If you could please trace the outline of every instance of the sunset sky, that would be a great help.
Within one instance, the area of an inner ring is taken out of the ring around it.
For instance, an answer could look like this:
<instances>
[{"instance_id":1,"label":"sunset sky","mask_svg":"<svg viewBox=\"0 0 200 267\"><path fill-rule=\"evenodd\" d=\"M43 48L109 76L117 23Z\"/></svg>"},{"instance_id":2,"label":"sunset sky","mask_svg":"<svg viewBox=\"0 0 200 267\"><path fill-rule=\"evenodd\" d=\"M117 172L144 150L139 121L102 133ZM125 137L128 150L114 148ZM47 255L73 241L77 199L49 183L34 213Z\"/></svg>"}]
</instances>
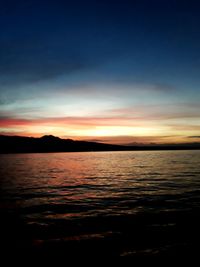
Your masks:
<instances>
[{"instance_id":1,"label":"sunset sky","mask_svg":"<svg viewBox=\"0 0 200 267\"><path fill-rule=\"evenodd\" d=\"M110 143L152 143L196 142L200 141L200 1L196 0L129 0L64 1L59 0L51 1L21 1L1 0L0 6L0 134L31 136L39 136L50 134L64 138L100 141Z\"/></svg>"}]
</instances>

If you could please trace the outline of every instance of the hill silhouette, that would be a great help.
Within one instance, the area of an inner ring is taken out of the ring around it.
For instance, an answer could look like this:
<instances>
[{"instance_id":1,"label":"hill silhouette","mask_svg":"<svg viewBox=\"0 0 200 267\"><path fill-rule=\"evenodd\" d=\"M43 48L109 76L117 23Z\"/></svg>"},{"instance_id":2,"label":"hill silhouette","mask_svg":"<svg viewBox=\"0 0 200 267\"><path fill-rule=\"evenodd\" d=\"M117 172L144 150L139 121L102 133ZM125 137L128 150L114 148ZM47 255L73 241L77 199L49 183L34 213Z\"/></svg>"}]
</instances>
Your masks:
<instances>
[{"instance_id":1,"label":"hill silhouette","mask_svg":"<svg viewBox=\"0 0 200 267\"><path fill-rule=\"evenodd\" d=\"M62 139L58 137L51 135L46 135L39 138L28 137L16 136L12 136L0 135L0 153L29 153L38 152L36 153L45 152L72 152L95 151L118 151L141 150L159 150L196 149L200 149L200 143L173 144L168 144L158 145L154 144L152 145L136 144L128 146L122 145L117 145L94 142L80 141L75 141L71 139Z\"/></svg>"},{"instance_id":2,"label":"hill silhouette","mask_svg":"<svg viewBox=\"0 0 200 267\"><path fill-rule=\"evenodd\" d=\"M62 139L58 137L51 135L46 135L39 138L28 137L16 136L10 136L0 135L0 153L17 153L40 152L59 152L92 151L104 151L119 150L123 148L119 146L100 143L81 141L75 141L71 139Z\"/></svg>"}]
</instances>

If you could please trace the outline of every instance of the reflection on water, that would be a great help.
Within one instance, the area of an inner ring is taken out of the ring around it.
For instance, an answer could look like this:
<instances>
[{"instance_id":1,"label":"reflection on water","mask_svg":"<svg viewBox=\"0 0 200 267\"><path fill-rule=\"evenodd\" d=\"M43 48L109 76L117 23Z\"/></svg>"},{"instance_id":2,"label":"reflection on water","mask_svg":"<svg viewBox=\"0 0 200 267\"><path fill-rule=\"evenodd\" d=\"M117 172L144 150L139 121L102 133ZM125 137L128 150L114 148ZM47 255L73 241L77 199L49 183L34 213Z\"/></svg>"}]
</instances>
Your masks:
<instances>
[{"instance_id":1,"label":"reflection on water","mask_svg":"<svg viewBox=\"0 0 200 267\"><path fill-rule=\"evenodd\" d=\"M107 239L112 233L116 236L123 234L127 225L123 219L133 215L135 219L138 214L156 214L170 212L188 212L193 211L199 207L200 203L200 151L139 151L135 152L105 152L30 154L9 154L0 156L1 198L1 209L8 212L17 213L27 225L36 225L40 227L55 227L48 232L47 236L43 236L37 228L37 238L43 241L61 237L69 240L76 240L89 235L91 239L100 235ZM173 227L175 222L171 221L163 222L162 227L167 223L168 227ZM112 218L117 218L118 227L113 226ZM134 253L126 250L120 255L127 255ZM96 224L96 217L101 223L101 227ZM58 227L62 230L62 234L57 231Z\"/></svg>"}]
</instances>

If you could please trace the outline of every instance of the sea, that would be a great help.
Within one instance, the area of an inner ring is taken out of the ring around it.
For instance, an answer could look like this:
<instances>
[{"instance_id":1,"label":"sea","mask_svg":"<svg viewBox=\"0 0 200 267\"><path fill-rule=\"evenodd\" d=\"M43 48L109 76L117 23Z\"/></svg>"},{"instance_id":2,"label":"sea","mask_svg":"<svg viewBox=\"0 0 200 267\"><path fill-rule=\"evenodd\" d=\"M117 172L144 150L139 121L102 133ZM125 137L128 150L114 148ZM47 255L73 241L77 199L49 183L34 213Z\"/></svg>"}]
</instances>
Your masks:
<instances>
[{"instance_id":1,"label":"sea","mask_svg":"<svg viewBox=\"0 0 200 267\"><path fill-rule=\"evenodd\" d=\"M182 151L143 151L52 153L0 154L1 230L1 242L4 248L4 253L9 252L10 255L17 252L18 257L23 257L25 253L32 257L38 255L49 258L53 257L68 257L72 256L104 258L129 257L136 259L144 258L191 257L198 256L200 252L199 240L200 236L200 150L194 150Z\"/></svg>"}]
</instances>

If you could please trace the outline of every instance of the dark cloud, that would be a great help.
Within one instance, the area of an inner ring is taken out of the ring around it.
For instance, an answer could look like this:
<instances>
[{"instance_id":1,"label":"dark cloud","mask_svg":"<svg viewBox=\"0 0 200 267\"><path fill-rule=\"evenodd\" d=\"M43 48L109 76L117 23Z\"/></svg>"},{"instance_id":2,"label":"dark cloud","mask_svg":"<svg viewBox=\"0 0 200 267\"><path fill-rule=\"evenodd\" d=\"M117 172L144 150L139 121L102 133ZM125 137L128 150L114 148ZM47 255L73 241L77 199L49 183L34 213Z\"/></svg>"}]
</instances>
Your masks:
<instances>
[{"instance_id":1,"label":"dark cloud","mask_svg":"<svg viewBox=\"0 0 200 267\"><path fill-rule=\"evenodd\" d=\"M178 89L178 88L170 84L164 83L155 83L153 87L154 90L157 91L170 92L168 93L175 91L179 90Z\"/></svg>"},{"instance_id":2,"label":"dark cloud","mask_svg":"<svg viewBox=\"0 0 200 267\"><path fill-rule=\"evenodd\" d=\"M34 42L33 40L23 41L17 41L4 43L0 43L0 67L1 83L5 85L8 84L13 84L17 85L22 83L39 81L42 80L51 79L59 75L72 73L83 69L87 68L87 64L80 57L80 55L71 49L68 51L64 50L62 46L53 47L50 45L44 43L40 43L39 40Z\"/></svg>"},{"instance_id":3,"label":"dark cloud","mask_svg":"<svg viewBox=\"0 0 200 267\"><path fill-rule=\"evenodd\" d=\"M75 4L64 1L33 1L21 1L17 4L13 1L3 1L0 5L1 14L0 21L4 26L0 34L0 84L3 88L15 85L15 87L25 84L40 81L51 80L61 75L70 75L71 73L84 71L88 69L92 69L108 60L109 58L119 54L121 48L116 39L116 35L113 31L113 24L104 25L104 21L100 17L97 19L94 14L98 4L92 5L95 9L91 14L88 9L86 13L80 8L80 4L85 10L85 4L78 0L79 8Z\"/></svg>"},{"instance_id":4,"label":"dark cloud","mask_svg":"<svg viewBox=\"0 0 200 267\"><path fill-rule=\"evenodd\" d=\"M54 36L33 36L28 39L16 39L4 41L0 41L0 84L2 88L15 86L16 87L26 84L49 80L51 81L56 78L63 75L67 78L71 75L77 74L78 79L86 72L97 70L100 67L100 71L97 71L99 81L106 80L127 82L127 77L123 78L110 71L104 71L101 67L110 62L121 54L120 48L111 46L113 41L112 39L106 37L101 40L97 38L85 40L81 41L78 37L74 37L63 32L63 33ZM87 81L91 78L87 77Z\"/></svg>"},{"instance_id":5,"label":"dark cloud","mask_svg":"<svg viewBox=\"0 0 200 267\"><path fill-rule=\"evenodd\" d=\"M0 104L1 106L16 102L16 96L14 95L9 95L9 97L4 94L4 90L3 89L1 93L1 89L0 91Z\"/></svg>"}]
</instances>

